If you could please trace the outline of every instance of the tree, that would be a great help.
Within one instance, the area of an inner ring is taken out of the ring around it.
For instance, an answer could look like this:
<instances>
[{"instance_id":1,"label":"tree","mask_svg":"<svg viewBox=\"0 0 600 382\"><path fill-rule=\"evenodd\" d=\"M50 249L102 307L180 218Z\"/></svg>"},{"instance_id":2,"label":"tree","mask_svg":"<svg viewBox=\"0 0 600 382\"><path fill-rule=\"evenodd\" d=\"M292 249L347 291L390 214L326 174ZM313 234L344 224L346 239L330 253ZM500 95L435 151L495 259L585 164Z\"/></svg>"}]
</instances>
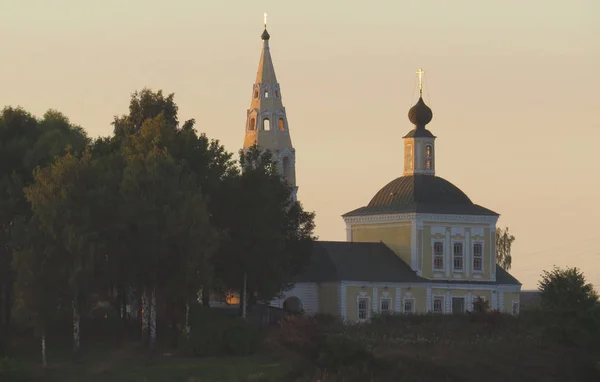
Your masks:
<instances>
[{"instance_id":1,"label":"tree","mask_svg":"<svg viewBox=\"0 0 600 382\"><path fill-rule=\"evenodd\" d=\"M507 226L505 229L499 228L496 229L496 250L497 264L502 268L507 271L511 269L512 259L511 250L512 244L515 240L514 235L510 234Z\"/></svg>"},{"instance_id":2,"label":"tree","mask_svg":"<svg viewBox=\"0 0 600 382\"><path fill-rule=\"evenodd\" d=\"M193 290L211 279L211 272L209 259L218 244L218 235L211 225L205 199L193 173L185 170L183 165L169 154L169 148L176 133L162 113L156 117L145 121L138 133L129 137L122 147L122 152L125 162L121 190L126 212L124 219L127 225L128 256L134 258L128 262L136 265L130 279L144 290L144 301L150 301L149 307L145 306L144 310L149 313L149 343L152 351L156 346L156 297L161 293L172 292L176 295L184 296L186 304Z\"/></svg>"},{"instance_id":3,"label":"tree","mask_svg":"<svg viewBox=\"0 0 600 382\"><path fill-rule=\"evenodd\" d=\"M14 275L10 268L17 238L14 231L16 227L27 222L31 216L31 208L24 195L23 188L33 182L33 171L36 167L48 165L56 155L62 155L66 147L70 146L75 153L81 151L88 140L80 127L72 125L66 117L60 113L53 110L48 111L40 121L22 108L5 107L0 114L0 348L3 336L6 332L11 314Z\"/></svg>"},{"instance_id":4,"label":"tree","mask_svg":"<svg viewBox=\"0 0 600 382\"><path fill-rule=\"evenodd\" d=\"M568 314L587 311L595 306L598 302L598 295L595 291L592 284L586 282L585 275L576 267L563 269L555 267L550 271L544 271L542 275L542 279L539 283L539 287L541 294L541 304L543 309L549 311Z\"/></svg>"},{"instance_id":5,"label":"tree","mask_svg":"<svg viewBox=\"0 0 600 382\"><path fill-rule=\"evenodd\" d=\"M25 188L25 194L33 209L35 218L40 220L40 228L53 239L51 243L58 246L58 250L64 253L64 258L54 260L66 270L73 313L73 346L74 356L78 355L80 347L80 323L81 307L86 297L94 287L94 272L98 259L98 230L96 218L105 206L97 202L102 200L102 185L98 184L89 149L79 157L69 152L55 161L52 165L34 172L35 183Z\"/></svg>"},{"instance_id":6,"label":"tree","mask_svg":"<svg viewBox=\"0 0 600 382\"><path fill-rule=\"evenodd\" d=\"M222 224L227 227L228 241L219 253L216 260L216 275L226 287L240 292L243 307L247 292L251 304L258 300L270 300L275 297L284 289L288 287L292 276L308 263L312 249L314 222L314 214L305 212L299 202L294 202L291 197L292 189L281 176L270 152L262 152L255 146L246 152L240 152L240 163L243 169L242 173L224 183L223 192L230 201L219 218L225 220Z\"/></svg>"}]
</instances>

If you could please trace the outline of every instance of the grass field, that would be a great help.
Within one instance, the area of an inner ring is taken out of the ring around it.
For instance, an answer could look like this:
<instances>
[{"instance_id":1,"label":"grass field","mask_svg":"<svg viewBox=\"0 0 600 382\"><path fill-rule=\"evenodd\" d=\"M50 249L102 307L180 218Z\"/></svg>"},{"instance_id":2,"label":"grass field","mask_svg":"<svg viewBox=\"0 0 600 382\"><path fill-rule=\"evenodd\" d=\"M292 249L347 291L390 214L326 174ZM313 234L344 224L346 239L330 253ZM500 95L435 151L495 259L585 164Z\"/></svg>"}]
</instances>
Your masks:
<instances>
[{"instance_id":1,"label":"grass field","mask_svg":"<svg viewBox=\"0 0 600 382\"><path fill-rule=\"evenodd\" d=\"M25 360L35 381L60 382L101 382L147 382L170 381L198 382L202 381L221 382L262 381L282 380L290 367L262 356L232 357L178 357L167 353L150 359L141 349L141 344L129 343L118 349L107 344L103 345L96 343L92 351L84 351L79 362L73 362L68 347L48 348L48 366L43 370L39 357L34 355L30 346L25 349L20 349L19 359Z\"/></svg>"}]
</instances>

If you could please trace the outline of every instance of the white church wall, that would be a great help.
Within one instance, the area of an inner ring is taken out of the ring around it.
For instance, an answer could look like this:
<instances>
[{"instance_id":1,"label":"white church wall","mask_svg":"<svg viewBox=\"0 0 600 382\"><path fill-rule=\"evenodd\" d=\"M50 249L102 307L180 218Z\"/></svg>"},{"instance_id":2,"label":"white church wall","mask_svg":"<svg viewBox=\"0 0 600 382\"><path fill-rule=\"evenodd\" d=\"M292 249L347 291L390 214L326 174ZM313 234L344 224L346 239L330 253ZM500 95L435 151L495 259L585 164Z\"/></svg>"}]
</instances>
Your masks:
<instances>
[{"instance_id":1,"label":"white church wall","mask_svg":"<svg viewBox=\"0 0 600 382\"><path fill-rule=\"evenodd\" d=\"M281 308L283 308L284 301L288 298L293 297L297 297L301 301L304 312L311 315L317 313L319 305L318 287L316 283L296 283L291 290L284 292L281 298L271 301L270 306Z\"/></svg>"}]
</instances>

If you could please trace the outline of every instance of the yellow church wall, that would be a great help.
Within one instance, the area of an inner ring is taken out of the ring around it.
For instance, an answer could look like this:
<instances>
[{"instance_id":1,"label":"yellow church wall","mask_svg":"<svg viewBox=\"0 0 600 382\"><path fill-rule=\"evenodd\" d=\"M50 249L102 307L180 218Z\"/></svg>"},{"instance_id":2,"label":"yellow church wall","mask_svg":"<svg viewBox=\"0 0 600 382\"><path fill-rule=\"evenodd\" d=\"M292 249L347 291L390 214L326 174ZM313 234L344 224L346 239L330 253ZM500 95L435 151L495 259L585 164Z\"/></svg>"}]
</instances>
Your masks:
<instances>
[{"instance_id":1,"label":"yellow church wall","mask_svg":"<svg viewBox=\"0 0 600 382\"><path fill-rule=\"evenodd\" d=\"M408 296L406 292L411 293L415 301L415 313L419 314L423 314L427 313L427 287L413 287L408 290L403 290L403 300Z\"/></svg>"},{"instance_id":2,"label":"yellow church wall","mask_svg":"<svg viewBox=\"0 0 600 382\"><path fill-rule=\"evenodd\" d=\"M506 313L512 314L513 312L513 302L519 304L520 302L519 297L519 293L517 292L504 292L503 301L504 299L503 307L503 311Z\"/></svg>"},{"instance_id":3,"label":"yellow church wall","mask_svg":"<svg viewBox=\"0 0 600 382\"><path fill-rule=\"evenodd\" d=\"M411 264L411 227L410 223L384 223L380 224L361 224L352 226L352 242L383 242L408 264Z\"/></svg>"},{"instance_id":4,"label":"yellow church wall","mask_svg":"<svg viewBox=\"0 0 600 382\"><path fill-rule=\"evenodd\" d=\"M325 283L319 285L319 312L325 314L329 314L333 315L338 316L340 315L339 306L339 291L340 283Z\"/></svg>"}]
</instances>

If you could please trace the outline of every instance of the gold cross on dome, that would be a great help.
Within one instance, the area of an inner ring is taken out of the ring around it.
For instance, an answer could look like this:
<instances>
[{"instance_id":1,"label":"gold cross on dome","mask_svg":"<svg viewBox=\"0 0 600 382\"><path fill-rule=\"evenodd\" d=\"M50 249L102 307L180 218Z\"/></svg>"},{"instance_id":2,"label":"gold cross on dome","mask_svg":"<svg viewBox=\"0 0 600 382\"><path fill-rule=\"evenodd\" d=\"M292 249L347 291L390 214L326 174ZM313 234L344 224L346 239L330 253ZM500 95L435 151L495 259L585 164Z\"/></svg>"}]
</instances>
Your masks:
<instances>
[{"instance_id":1,"label":"gold cross on dome","mask_svg":"<svg viewBox=\"0 0 600 382\"><path fill-rule=\"evenodd\" d=\"M419 86L420 96L422 96L422 77L425 72L421 67L416 73L419 77Z\"/></svg>"},{"instance_id":2,"label":"gold cross on dome","mask_svg":"<svg viewBox=\"0 0 600 382\"><path fill-rule=\"evenodd\" d=\"M266 29L267 25L267 13L264 13L264 26Z\"/></svg>"}]
</instances>

